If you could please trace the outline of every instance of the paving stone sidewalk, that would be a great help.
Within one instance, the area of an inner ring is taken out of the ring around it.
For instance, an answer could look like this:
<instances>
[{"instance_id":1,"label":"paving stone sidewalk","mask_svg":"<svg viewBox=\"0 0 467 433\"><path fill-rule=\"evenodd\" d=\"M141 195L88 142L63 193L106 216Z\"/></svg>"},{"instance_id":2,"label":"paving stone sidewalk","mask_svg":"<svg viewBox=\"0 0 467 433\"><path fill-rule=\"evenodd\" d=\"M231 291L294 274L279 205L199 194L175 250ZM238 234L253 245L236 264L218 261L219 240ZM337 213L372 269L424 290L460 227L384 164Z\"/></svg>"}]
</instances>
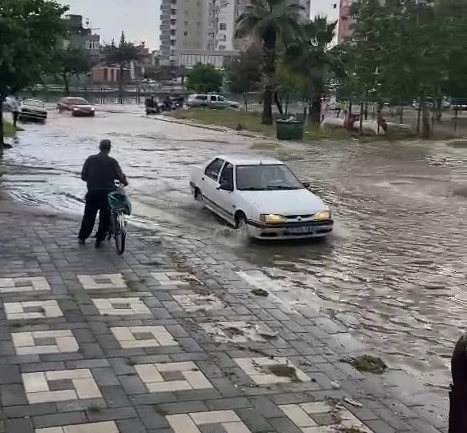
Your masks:
<instances>
[{"instance_id":1,"label":"paving stone sidewalk","mask_svg":"<svg viewBox=\"0 0 467 433\"><path fill-rule=\"evenodd\" d=\"M168 237L160 244L152 233L131 228L127 252L122 260L110 245L99 251L92 246L78 247L75 237L77 221L54 215L38 216L4 202L0 208L0 358L1 432L14 433L339 433L446 432L445 420L429 415L426 396L421 390L418 400L402 401L392 395L398 384L391 382L391 373L382 378L361 374L344 361L346 333L339 325L311 309L292 310L273 297L258 297L251 293L251 287L237 274L242 265L234 256L215 254L215 250L192 239Z\"/></svg>"}]
</instances>

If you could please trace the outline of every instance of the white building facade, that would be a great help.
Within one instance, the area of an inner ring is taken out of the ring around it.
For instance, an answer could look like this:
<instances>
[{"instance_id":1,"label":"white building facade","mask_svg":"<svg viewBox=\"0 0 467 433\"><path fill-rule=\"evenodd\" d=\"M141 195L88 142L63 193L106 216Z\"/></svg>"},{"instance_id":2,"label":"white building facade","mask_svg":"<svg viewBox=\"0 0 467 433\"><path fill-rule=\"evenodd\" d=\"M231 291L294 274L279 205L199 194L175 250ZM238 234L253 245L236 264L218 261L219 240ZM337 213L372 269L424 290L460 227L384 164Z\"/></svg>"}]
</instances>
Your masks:
<instances>
[{"instance_id":1,"label":"white building facade","mask_svg":"<svg viewBox=\"0 0 467 433\"><path fill-rule=\"evenodd\" d=\"M207 63L216 65L225 64L221 60L224 55L228 59L239 49L243 49L248 45L248 41L236 39L236 19L251 5L253 0L161 0L160 34L161 44L160 54L161 65L168 66L193 66L193 59L199 58L201 63ZM304 8L303 17L309 17L310 11L310 0L287 0L291 2L299 2Z\"/></svg>"}]
</instances>

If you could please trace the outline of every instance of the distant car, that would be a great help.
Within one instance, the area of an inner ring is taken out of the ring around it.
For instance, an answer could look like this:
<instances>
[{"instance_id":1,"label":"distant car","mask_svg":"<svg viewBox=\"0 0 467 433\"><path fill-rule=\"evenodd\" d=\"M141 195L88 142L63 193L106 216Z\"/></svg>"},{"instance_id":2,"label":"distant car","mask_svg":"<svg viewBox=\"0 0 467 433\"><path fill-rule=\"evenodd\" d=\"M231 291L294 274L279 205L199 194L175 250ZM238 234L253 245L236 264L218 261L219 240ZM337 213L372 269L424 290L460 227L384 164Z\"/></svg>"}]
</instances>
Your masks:
<instances>
[{"instance_id":1,"label":"distant car","mask_svg":"<svg viewBox=\"0 0 467 433\"><path fill-rule=\"evenodd\" d=\"M234 101L227 100L224 96L216 94L194 94L189 96L186 104L188 108L193 108L200 107L222 109L226 108L239 109L239 103Z\"/></svg>"},{"instance_id":2,"label":"distant car","mask_svg":"<svg viewBox=\"0 0 467 433\"><path fill-rule=\"evenodd\" d=\"M22 102L21 107L20 120L25 121L31 121L44 123L46 121L48 113L44 102L39 100L31 99L27 99Z\"/></svg>"},{"instance_id":3,"label":"distant car","mask_svg":"<svg viewBox=\"0 0 467 433\"><path fill-rule=\"evenodd\" d=\"M235 156L219 156L209 161L204 167L194 169L190 181L191 190L196 200L202 202L204 206L236 228L242 229L248 237L266 240L300 239L322 237L329 235L333 229L333 220L329 208L322 199L310 191L307 184L300 182L290 168L280 161L271 158Z\"/></svg>"},{"instance_id":4,"label":"distant car","mask_svg":"<svg viewBox=\"0 0 467 433\"><path fill-rule=\"evenodd\" d=\"M58 103L57 107L60 113L68 111L72 116L79 117L95 117L95 107L86 100L86 99L78 97L66 97L61 99Z\"/></svg>"}]
</instances>

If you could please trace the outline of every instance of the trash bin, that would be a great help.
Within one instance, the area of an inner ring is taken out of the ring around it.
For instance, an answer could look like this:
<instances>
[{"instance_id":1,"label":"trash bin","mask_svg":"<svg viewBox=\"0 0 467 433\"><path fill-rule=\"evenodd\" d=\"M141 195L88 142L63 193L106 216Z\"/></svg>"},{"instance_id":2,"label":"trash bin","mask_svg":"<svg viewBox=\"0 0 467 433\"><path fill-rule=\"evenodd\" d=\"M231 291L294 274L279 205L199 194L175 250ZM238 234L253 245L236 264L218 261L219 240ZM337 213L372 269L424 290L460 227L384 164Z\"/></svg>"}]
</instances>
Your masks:
<instances>
[{"instance_id":1,"label":"trash bin","mask_svg":"<svg viewBox=\"0 0 467 433\"><path fill-rule=\"evenodd\" d=\"M276 130L277 136L276 134L277 139L282 140L303 140L303 122L295 120L290 120L276 119Z\"/></svg>"}]
</instances>

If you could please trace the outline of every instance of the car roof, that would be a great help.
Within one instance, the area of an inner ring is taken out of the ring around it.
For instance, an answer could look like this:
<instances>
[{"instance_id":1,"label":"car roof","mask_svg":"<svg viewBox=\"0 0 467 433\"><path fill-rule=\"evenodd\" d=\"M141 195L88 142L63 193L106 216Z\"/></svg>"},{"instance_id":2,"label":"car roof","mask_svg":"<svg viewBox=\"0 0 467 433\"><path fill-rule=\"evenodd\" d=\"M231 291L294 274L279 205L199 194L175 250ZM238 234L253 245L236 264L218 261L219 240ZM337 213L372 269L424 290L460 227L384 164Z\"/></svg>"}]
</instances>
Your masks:
<instances>
[{"instance_id":1,"label":"car roof","mask_svg":"<svg viewBox=\"0 0 467 433\"><path fill-rule=\"evenodd\" d=\"M27 102L31 103L35 103L44 104L44 101L36 99L26 99L22 102L24 103L28 103Z\"/></svg>"},{"instance_id":2,"label":"car roof","mask_svg":"<svg viewBox=\"0 0 467 433\"><path fill-rule=\"evenodd\" d=\"M257 155L248 156L242 155L232 155L226 154L228 155L220 155L216 158L219 158L225 160L235 165L283 165L284 163L274 158Z\"/></svg>"}]
</instances>

